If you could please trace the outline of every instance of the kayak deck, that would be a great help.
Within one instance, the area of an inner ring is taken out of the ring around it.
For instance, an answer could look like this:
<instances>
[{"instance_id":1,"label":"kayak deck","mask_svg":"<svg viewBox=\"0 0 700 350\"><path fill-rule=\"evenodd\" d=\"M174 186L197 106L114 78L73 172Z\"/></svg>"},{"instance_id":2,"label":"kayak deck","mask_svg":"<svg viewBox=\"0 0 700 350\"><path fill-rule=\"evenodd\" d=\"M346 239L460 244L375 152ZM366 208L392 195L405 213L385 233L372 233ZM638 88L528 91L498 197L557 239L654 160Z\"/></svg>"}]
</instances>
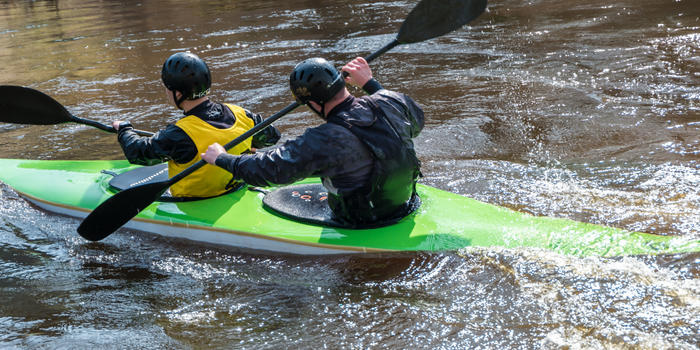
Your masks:
<instances>
[{"instance_id":1,"label":"kayak deck","mask_svg":"<svg viewBox=\"0 0 700 350\"><path fill-rule=\"evenodd\" d=\"M262 204L264 193L244 189L219 197L187 202L153 202L124 227L168 236L244 248L299 254L327 254L393 251L450 251L472 246L484 247L499 246L508 248L525 247L548 249L565 255L584 256L608 256L674 253L700 251L700 242L679 237L653 235L558 218L538 217L482 202L419 184L417 189L423 203L415 212L393 225L371 229L332 228L300 222L275 214ZM137 168L126 161L69 161L0 159L0 179L34 204L47 210L77 217L84 217L116 191L108 185L113 176L100 171L105 170L118 174ZM298 183L318 183L319 179L308 179Z\"/></svg>"}]
</instances>

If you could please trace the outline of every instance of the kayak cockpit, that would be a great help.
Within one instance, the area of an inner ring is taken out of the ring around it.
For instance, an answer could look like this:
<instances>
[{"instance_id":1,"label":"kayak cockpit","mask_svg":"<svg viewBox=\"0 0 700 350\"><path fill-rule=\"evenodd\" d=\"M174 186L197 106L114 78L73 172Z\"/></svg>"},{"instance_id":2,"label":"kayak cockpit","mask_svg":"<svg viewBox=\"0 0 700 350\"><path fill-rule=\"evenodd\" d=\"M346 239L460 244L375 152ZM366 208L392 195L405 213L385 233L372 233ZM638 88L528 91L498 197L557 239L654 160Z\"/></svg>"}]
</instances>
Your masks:
<instances>
[{"instance_id":1,"label":"kayak cockpit","mask_svg":"<svg viewBox=\"0 0 700 350\"><path fill-rule=\"evenodd\" d=\"M328 204L328 193L325 187L320 183L304 183L280 187L273 190L262 189L241 184L224 195L246 188L253 191L258 191L264 194L262 202L265 209L273 213L298 222L328 227L349 228L348 224L334 215ZM162 182L168 180L168 170L167 163L150 166L140 167L118 174L105 170L101 171L114 177L108 182L112 190L119 191L153 182ZM173 197L167 192L157 200L163 202L191 202L210 198L191 198ZM399 222L404 217L397 217L381 222L372 224L371 227L355 227L361 229L374 228L388 226ZM415 195L415 201L412 205L416 208L420 205L420 198Z\"/></svg>"}]
</instances>

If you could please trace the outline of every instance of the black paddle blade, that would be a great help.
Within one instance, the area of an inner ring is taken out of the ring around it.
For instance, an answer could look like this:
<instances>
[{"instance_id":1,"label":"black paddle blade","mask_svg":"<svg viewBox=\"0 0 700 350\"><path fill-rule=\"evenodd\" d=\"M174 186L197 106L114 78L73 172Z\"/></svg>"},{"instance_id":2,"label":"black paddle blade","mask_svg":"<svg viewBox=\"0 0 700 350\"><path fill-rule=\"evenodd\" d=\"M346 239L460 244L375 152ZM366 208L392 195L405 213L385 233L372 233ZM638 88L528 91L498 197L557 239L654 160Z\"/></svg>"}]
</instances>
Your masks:
<instances>
[{"instance_id":1,"label":"black paddle blade","mask_svg":"<svg viewBox=\"0 0 700 350\"><path fill-rule=\"evenodd\" d=\"M422 0L409 14L400 29L397 37L397 41L403 44L420 42L446 34L461 27L476 18L484 12L487 5L487 0Z\"/></svg>"},{"instance_id":2,"label":"black paddle blade","mask_svg":"<svg viewBox=\"0 0 700 350\"><path fill-rule=\"evenodd\" d=\"M71 114L58 102L51 97L37 90L25 87L17 86L4 85L0 87L0 122L22 124L45 125L53 125L72 121Z\"/></svg>"},{"instance_id":3,"label":"black paddle blade","mask_svg":"<svg viewBox=\"0 0 700 350\"><path fill-rule=\"evenodd\" d=\"M167 190L170 185L167 180L162 182L150 183L130 188L123 191L119 192L102 203L94 210L93 210L77 229L78 233L84 238L91 241L98 241L107 237L128 222L144 209L155 201Z\"/></svg>"}]
</instances>

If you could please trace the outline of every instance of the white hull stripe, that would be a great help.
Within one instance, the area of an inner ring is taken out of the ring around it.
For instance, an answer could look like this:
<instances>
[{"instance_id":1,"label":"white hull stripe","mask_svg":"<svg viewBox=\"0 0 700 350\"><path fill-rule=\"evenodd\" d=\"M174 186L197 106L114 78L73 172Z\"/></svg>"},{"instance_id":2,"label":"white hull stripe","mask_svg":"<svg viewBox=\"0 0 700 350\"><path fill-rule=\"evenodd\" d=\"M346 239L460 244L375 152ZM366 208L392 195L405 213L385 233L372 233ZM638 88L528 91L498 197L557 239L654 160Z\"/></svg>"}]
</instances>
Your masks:
<instances>
[{"instance_id":1,"label":"white hull stripe","mask_svg":"<svg viewBox=\"0 0 700 350\"><path fill-rule=\"evenodd\" d=\"M241 231L203 226L175 223L136 217L123 226L127 228L134 229L170 237L182 238L197 241L258 250L263 250L304 255L327 255L332 254L388 252L393 250L347 246L340 246L318 243L312 243L262 235ZM75 206L52 202L41 199L23 192L16 192L39 207L52 212L80 218L84 218L88 216L91 210Z\"/></svg>"}]
</instances>

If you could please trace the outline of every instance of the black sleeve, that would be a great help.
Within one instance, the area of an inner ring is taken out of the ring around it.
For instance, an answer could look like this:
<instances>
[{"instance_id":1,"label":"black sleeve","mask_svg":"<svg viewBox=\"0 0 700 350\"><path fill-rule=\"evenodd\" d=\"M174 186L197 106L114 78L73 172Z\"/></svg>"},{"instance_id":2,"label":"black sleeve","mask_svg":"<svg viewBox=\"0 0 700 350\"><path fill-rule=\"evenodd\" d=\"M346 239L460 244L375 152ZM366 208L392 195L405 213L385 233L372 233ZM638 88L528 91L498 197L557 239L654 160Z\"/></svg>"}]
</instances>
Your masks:
<instances>
[{"instance_id":1,"label":"black sleeve","mask_svg":"<svg viewBox=\"0 0 700 350\"><path fill-rule=\"evenodd\" d=\"M281 136L280 132L275 128L271 125L270 125L252 137L252 147L257 148L262 148L269 147L274 145L280 140ZM254 121L254 125L258 125L264 120L262 116L253 113L248 110L245 110L246 116Z\"/></svg>"},{"instance_id":2,"label":"black sleeve","mask_svg":"<svg viewBox=\"0 0 700 350\"><path fill-rule=\"evenodd\" d=\"M118 140L124 152L125 156L131 164L144 165L154 165L171 159L177 163L183 164L189 162L198 155L198 151L192 139L180 128L170 123L166 128L157 132L151 137L142 137L135 133L132 127L127 127L119 130L118 136Z\"/></svg>"},{"instance_id":3,"label":"black sleeve","mask_svg":"<svg viewBox=\"0 0 700 350\"><path fill-rule=\"evenodd\" d=\"M289 140L276 149L249 155L236 156L224 153L220 154L216 160L216 164L232 173L235 179L242 180L251 185L267 187L273 185L282 185L289 184L314 175L343 161L337 151L337 147L326 127L322 125L308 130L302 135L293 140Z\"/></svg>"},{"instance_id":4,"label":"black sleeve","mask_svg":"<svg viewBox=\"0 0 700 350\"><path fill-rule=\"evenodd\" d=\"M379 84L379 82L372 78L361 88L369 95L371 95L384 88Z\"/></svg>"}]
</instances>

